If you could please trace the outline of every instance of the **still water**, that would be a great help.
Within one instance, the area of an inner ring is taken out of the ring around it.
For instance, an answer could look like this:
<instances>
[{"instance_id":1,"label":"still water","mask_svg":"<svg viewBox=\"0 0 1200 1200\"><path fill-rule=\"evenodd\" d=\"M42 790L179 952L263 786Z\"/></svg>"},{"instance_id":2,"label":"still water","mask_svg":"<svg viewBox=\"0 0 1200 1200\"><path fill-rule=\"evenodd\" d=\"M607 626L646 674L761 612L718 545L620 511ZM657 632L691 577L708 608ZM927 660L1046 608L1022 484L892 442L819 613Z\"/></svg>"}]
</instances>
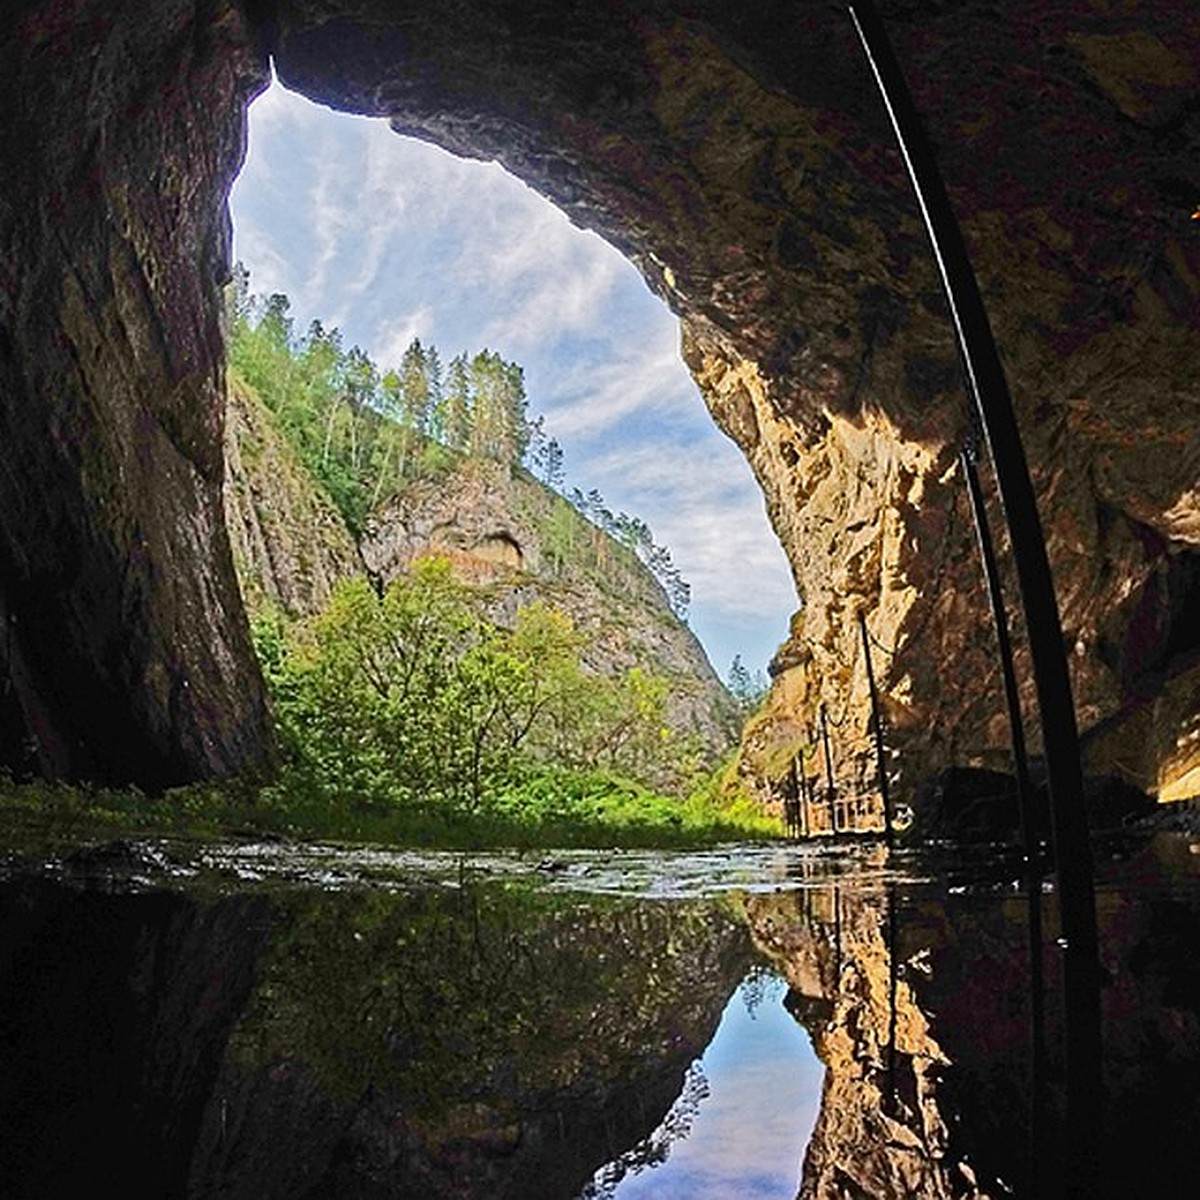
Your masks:
<instances>
[{"instance_id":1,"label":"still water","mask_svg":"<svg viewBox=\"0 0 1200 1200\"><path fill-rule=\"evenodd\" d=\"M998 850L944 861L871 850L746 846L695 854L573 853L555 856L408 854L264 845L199 847L153 842L0 857L0 1197L64 1197L91 1194L101 1183L127 1197L588 1198L994 1197L1077 1194L1061 1149L1067 1121L1061 967L1052 882L1045 882L1045 1029L1037 1071L1031 1047L1027 896L1017 864ZM1103 1086L1097 1173L1087 1195L1193 1196L1200 1098L1200 846L1177 834L1098 849Z\"/></svg>"}]
</instances>

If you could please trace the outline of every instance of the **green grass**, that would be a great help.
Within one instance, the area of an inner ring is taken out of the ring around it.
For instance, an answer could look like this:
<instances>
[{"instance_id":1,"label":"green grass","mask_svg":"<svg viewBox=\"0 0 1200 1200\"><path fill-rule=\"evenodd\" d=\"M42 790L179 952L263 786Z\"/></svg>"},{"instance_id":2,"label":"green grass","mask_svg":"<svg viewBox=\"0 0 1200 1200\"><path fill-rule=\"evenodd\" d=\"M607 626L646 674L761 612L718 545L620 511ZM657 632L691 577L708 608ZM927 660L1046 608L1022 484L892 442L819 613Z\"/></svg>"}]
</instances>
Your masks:
<instances>
[{"instance_id":1,"label":"green grass","mask_svg":"<svg viewBox=\"0 0 1200 1200\"><path fill-rule=\"evenodd\" d=\"M0 844L27 852L120 837L169 836L210 840L270 836L298 840L451 849L518 848L687 848L732 841L780 837L780 826L747 802L718 802L715 787L704 788L682 802L658 796L633 783L600 774L546 768L500 783L474 812L437 805L363 803L352 797L319 795L297 777L254 789L243 784L193 785L152 798L133 789L107 789L40 783L16 783L0 778Z\"/></svg>"}]
</instances>

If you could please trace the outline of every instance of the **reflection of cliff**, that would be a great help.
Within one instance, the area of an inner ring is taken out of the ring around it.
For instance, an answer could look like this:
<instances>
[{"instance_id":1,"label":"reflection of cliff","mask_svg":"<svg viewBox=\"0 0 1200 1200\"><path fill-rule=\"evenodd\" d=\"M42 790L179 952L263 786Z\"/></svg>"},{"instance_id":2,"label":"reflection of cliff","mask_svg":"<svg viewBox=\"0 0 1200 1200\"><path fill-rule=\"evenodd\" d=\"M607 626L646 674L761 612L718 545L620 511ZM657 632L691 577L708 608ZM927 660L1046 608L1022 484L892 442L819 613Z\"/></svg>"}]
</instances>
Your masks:
<instances>
[{"instance_id":1,"label":"reflection of cliff","mask_svg":"<svg viewBox=\"0 0 1200 1200\"><path fill-rule=\"evenodd\" d=\"M738 925L707 908L530 900L495 891L404 895L298 897L223 1069L217 1092L225 1098L225 1141L220 1144L220 1106L211 1104L194 1180L199 1192L231 1196L296 1195L305 1180L321 1179L336 1195L351 1191L351 1182L384 1177L397 1194L529 1198L574 1196L598 1167L651 1132L675 1098L687 1067L709 1039L728 995L745 969L748 946Z\"/></svg>"},{"instance_id":2,"label":"reflection of cliff","mask_svg":"<svg viewBox=\"0 0 1200 1200\"><path fill-rule=\"evenodd\" d=\"M739 922L712 906L548 899L489 889L405 894L296 892L210 901L172 894L107 897L49 885L8 884L0 908L0 1022L5 1068L0 1077L0 1194L9 1197L85 1194L100 1174L119 1179L130 1196L293 1197L297 1196L564 1197L577 1194L595 1170L650 1134L675 1100L689 1065L710 1038L729 993L746 970L750 946Z\"/></svg>"},{"instance_id":3,"label":"reflection of cliff","mask_svg":"<svg viewBox=\"0 0 1200 1200\"><path fill-rule=\"evenodd\" d=\"M788 1005L809 1031L827 1070L821 1112L806 1157L800 1197L975 1197L1031 1194L1028 998L1024 902L1005 888L951 896L905 887L893 892L831 888L751 899L746 906L755 941L787 978L792 990ZM1186 843L1162 840L1109 872L1116 879L1100 887L1098 907L1106 984L1102 993L1105 1110L1099 1176L1104 1197L1186 1195L1194 1185L1181 1154L1200 1118L1200 971L1195 964L1195 946L1200 943L1200 878ZM1045 960L1047 972L1047 1115L1039 1130L1043 1194L1061 1195L1062 1081L1061 983L1052 912Z\"/></svg>"},{"instance_id":4,"label":"reflection of cliff","mask_svg":"<svg viewBox=\"0 0 1200 1200\"><path fill-rule=\"evenodd\" d=\"M748 901L748 910L756 942L781 967L791 987L789 1006L813 1037L814 1047L827 1068L821 1110L806 1157L801 1192L802 1197L878 1196L951 1197L983 1195L973 1185L973 1171L955 1152L937 1085L947 1058L906 979L895 980L894 1026L886 894L844 893L832 888L822 893L800 892Z\"/></svg>"}]
</instances>

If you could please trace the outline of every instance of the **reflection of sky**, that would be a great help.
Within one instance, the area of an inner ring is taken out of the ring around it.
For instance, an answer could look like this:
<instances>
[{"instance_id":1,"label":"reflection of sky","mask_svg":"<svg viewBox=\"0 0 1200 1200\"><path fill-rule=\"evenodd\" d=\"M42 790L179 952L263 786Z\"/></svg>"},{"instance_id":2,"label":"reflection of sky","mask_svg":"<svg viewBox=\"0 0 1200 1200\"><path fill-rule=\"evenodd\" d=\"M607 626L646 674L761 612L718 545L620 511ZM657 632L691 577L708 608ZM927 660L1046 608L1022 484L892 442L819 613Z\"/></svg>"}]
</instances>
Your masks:
<instances>
[{"instance_id":1,"label":"reflection of sky","mask_svg":"<svg viewBox=\"0 0 1200 1200\"><path fill-rule=\"evenodd\" d=\"M797 599L785 557L767 522L763 499L740 452L715 428L679 355L679 323L652 294L631 264L599 237L572 226L565 215L495 165L460 160L426 144L392 134L386 123L337 115L274 86L250 107L248 160L231 195L236 255L250 268L252 291L288 293L298 334L315 318L343 330L346 345L358 343L385 366L395 366L413 335L439 347L444 365L457 353L487 347L523 364L531 406L565 450L567 487L598 488L613 511L624 510L644 518L692 586L691 624L721 675L738 652L751 668L763 667L784 635Z\"/></svg>"},{"instance_id":2,"label":"reflection of sky","mask_svg":"<svg viewBox=\"0 0 1200 1200\"><path fill-rule=\"evenodd\" d=\"M783 1007L784 984L771 978L765 996L751 1016L741 988L730 998L714 1037L700 1062L711 1093L700 1105L689 1135L673 1144L666 1162L627 1177L610 1194L620 1200L793 1200L798 1191L802 1159L818 1112L824 1069L812 1049L808 1036Z\"/></svg>"}]
</instances>

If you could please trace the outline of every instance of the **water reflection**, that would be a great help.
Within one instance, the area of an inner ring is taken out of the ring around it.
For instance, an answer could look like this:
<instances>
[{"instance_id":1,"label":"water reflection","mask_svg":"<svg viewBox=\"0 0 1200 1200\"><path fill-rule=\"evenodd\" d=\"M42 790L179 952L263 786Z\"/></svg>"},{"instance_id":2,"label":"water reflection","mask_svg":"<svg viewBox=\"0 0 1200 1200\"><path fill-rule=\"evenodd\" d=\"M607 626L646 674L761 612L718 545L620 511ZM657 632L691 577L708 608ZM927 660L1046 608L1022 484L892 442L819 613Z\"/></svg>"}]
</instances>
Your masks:
<instances>
[{"instance_id":1,"label":"water reflection","mask_svg":"<svg viewBox=\"0 0 1200 1200\"><path fill-rule=\"evenodd\" d=\"M736 1196L748 1200L789 1200L796 1195L804 1150L817 1116L824 1070L802 1028L785 1006L788 985L777 975L757 967L744 979L726 1006L714 1036L700 1061L689 1071L682 1093L652 1137L598 1173L582 1200L695 1200Z\"/></svg>"},{"instance_id":2,"label":"water reflection","mask_svg":"<svg viewBox=\"0 0 1200 1200\"><path fill-rule=\"evenodd\" d=\"M952 1197L1066 1195L1072 1185L1052 1150L1063 1142L1063 1017L1053 895L1047 893L1045 1158L1039 1184L1030 1155L1029 959L1020 867L810 854L728 850L706 896L696 855L628 863L581 856L554 872L457 868L409 887L378 865L326 854L319 880L280 852L260 855L252 877L136 847L63 862L8 865L0 885L0 1196L42 1197L90 1193L97 1178L114 1178L128 1197L569 1197L778 1196ZM1102 1196L1188 1195L1193 1185L1185 1155L1200 1109L1200 858L1186 839L1169 837L1118 853L1100 870L1106 1130L1100 1174ZM739 890L730 883L769 861L771 886ZM242 851L212 861L246 862Z\"/></svg>"}]
</instances>

